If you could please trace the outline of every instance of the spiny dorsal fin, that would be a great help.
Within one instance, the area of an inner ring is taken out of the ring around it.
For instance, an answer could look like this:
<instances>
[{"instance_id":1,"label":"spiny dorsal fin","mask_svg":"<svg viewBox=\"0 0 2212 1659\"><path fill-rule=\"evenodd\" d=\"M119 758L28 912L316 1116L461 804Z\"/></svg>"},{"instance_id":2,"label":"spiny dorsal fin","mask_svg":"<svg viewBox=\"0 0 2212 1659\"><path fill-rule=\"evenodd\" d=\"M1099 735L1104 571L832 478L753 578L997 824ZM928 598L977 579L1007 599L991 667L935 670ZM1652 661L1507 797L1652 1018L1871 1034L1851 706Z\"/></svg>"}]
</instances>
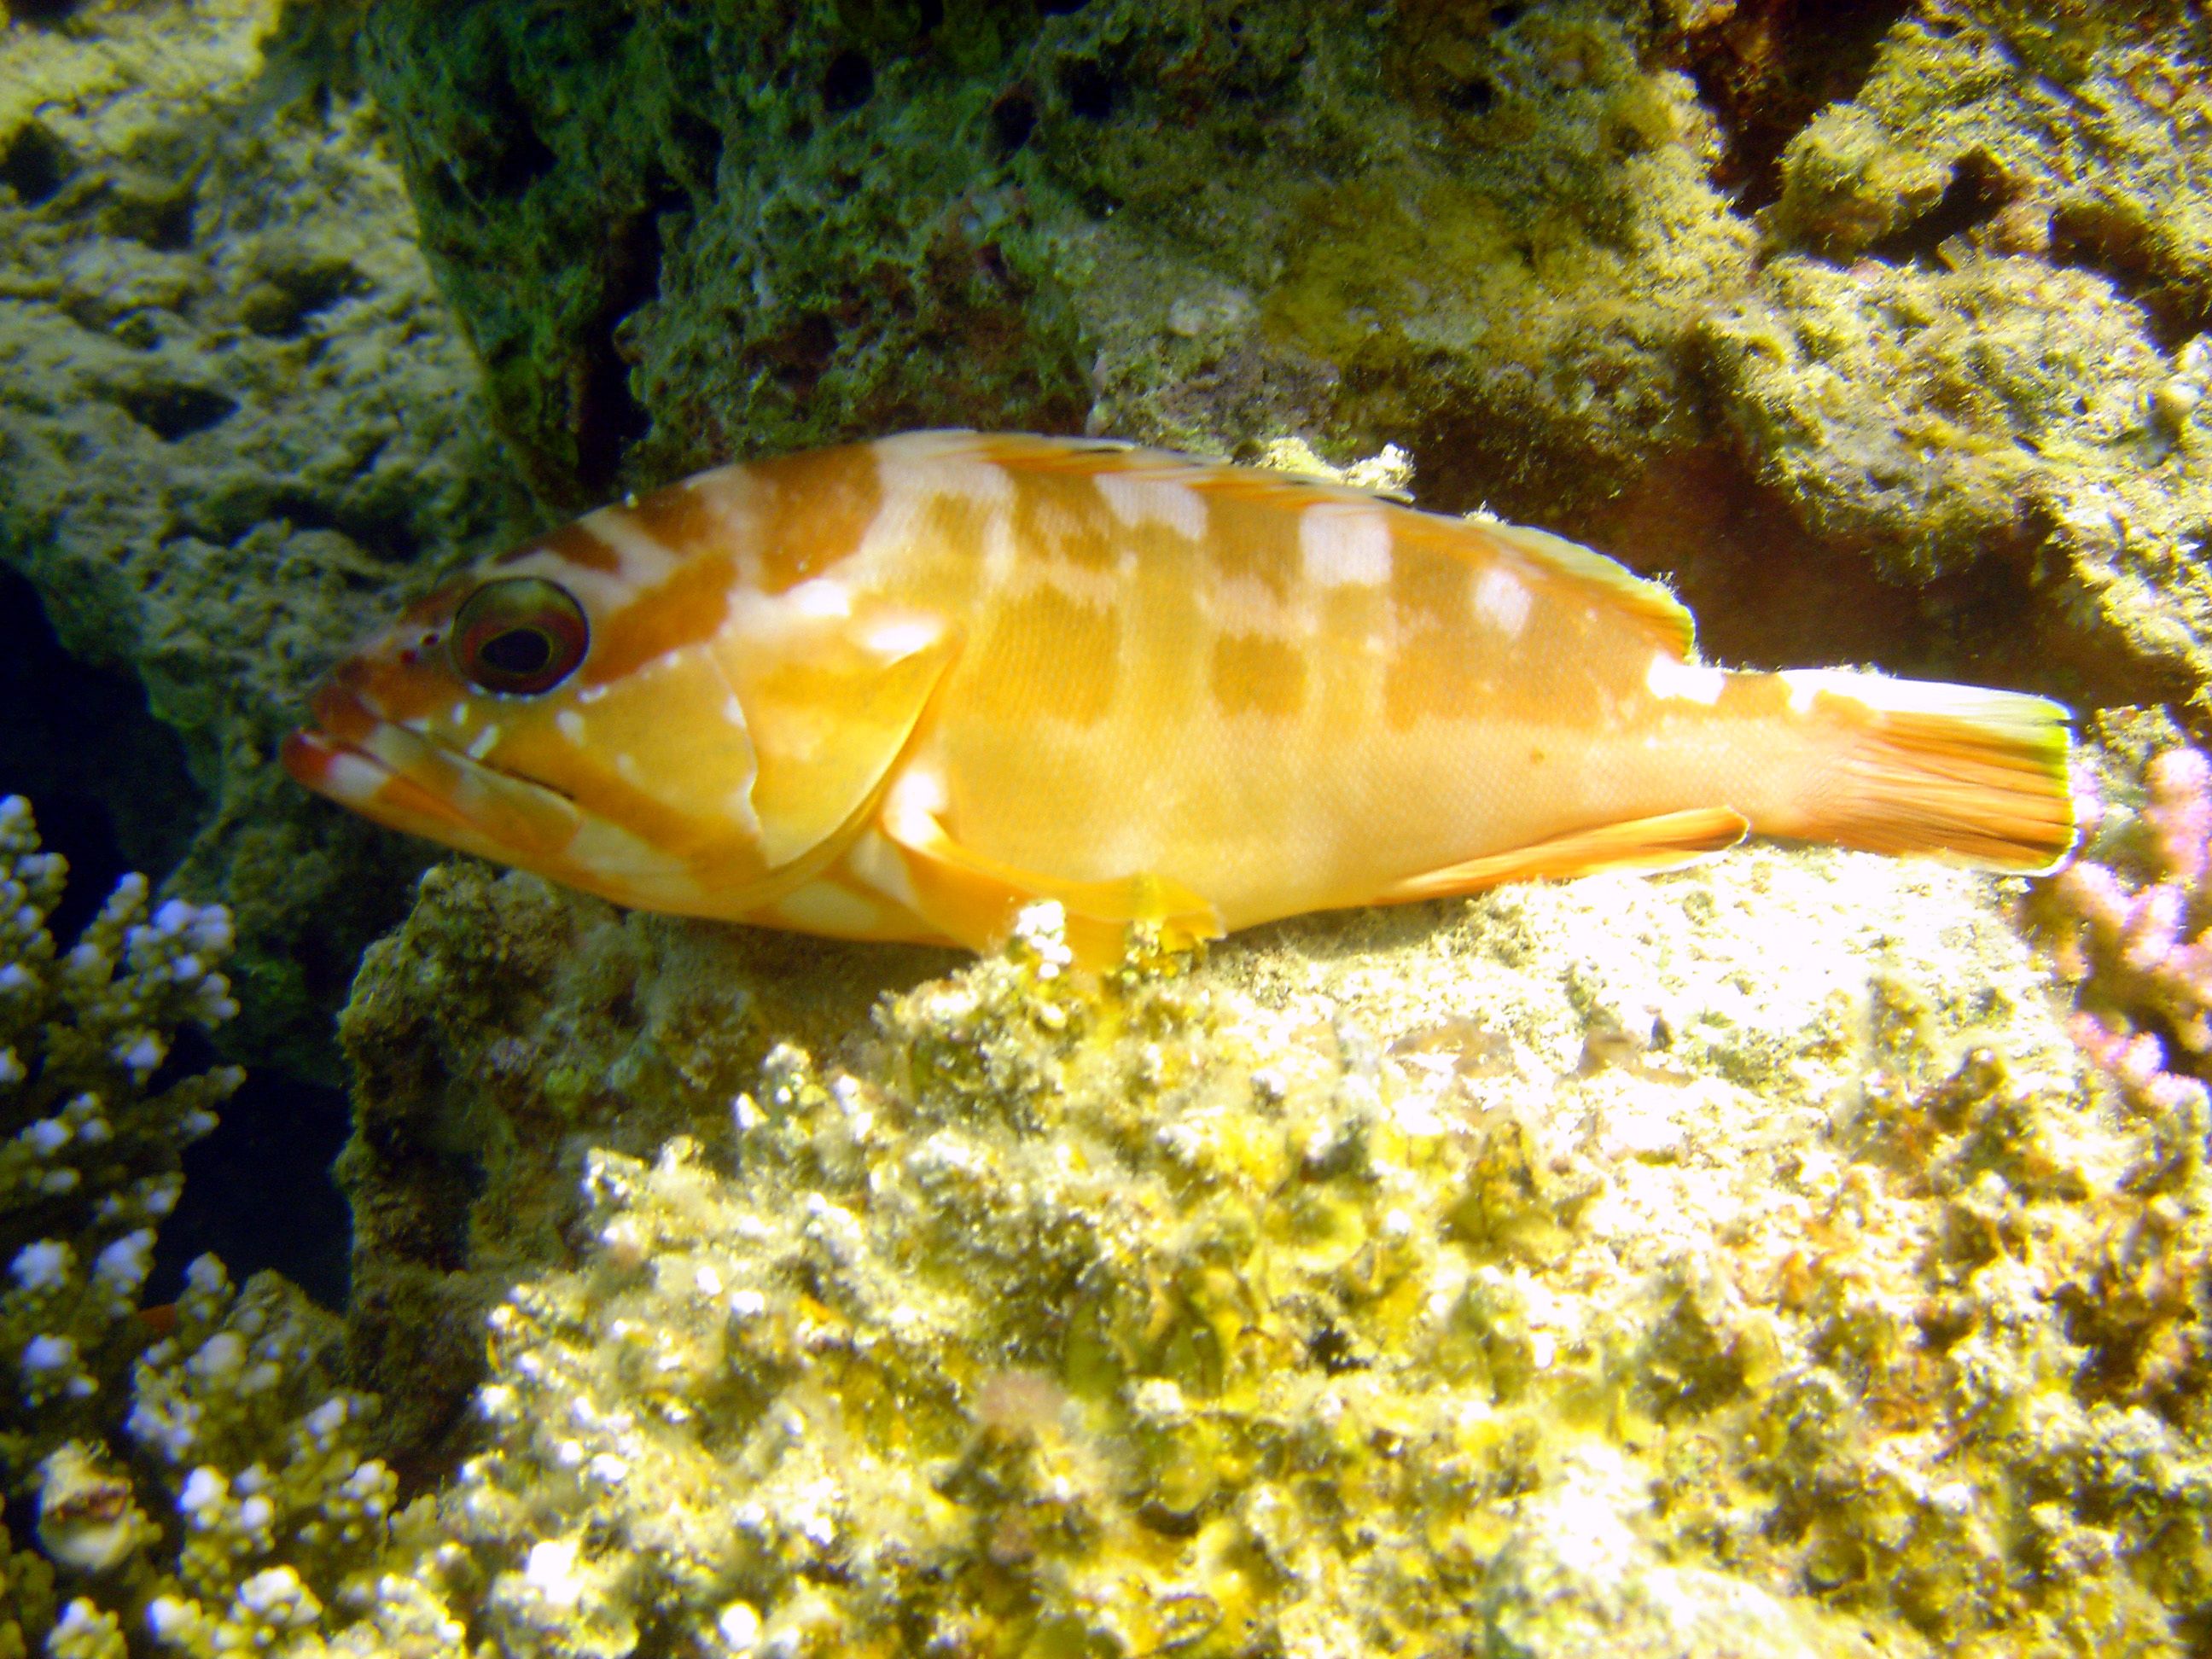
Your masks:
<instances>
[{"instance_id":1,"label":"spiny dorsal fin","mask_svg":"<svg viewBox=\"0 0 2212 1659\"><path fill-rule=\"evenodd\" d=\"M1378 504L1391 509L1396 533L1431 550L1474 564L1495 560L1501 546L1528 566L1595 588L1652 630L1659 645L1689 660L1694 651L1694 623L1689 612L1662 583L1641 577L1608 556L1549 532L1483 516L1462 519L1420 510L1376 492L1306 475L1242 466L1110 440L945 431L925 434L943 445L939 454L966 453L1013 471L1170 479L1212 495L1302 508L1317 499Z\"/></svg>"}]
</instances>

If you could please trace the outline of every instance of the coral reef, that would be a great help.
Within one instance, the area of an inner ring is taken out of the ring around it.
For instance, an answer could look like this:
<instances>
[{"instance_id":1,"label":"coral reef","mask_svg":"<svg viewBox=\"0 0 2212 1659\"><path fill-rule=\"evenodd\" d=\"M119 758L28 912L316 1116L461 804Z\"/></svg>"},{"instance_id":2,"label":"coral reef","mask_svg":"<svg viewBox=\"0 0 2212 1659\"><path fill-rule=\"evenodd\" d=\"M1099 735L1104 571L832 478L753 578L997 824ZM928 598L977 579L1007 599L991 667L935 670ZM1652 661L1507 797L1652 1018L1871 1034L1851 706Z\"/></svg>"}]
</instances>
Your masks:
<instances>
[{"instance_id":1,"label":"coral reef","mask_svg":"<svg viewBox=\"0 0 2212 1659\"><path fill-rule=\"evenodd\" d=\"M215 1126L214 1109L242 1078L232 1066L173 1077L163 1067L179 1027L212 1029L238 1012L221 968L232 944L226 913L171 899L149 915L144 878L128 877L71 947L61 953L44 926L65 878L60 858L40 852L27 803L12 796L0 800L0 1252L9 1279L0 1291L0 1369L9 1402L0 1416L0 1493L21 1493L34 1465L65 1437L94 1433L119 1417L129 1368L150 1337L137 1310L160 1221L175 1207L181 1149Z\"/></svg>"},{"instance_id":2,"label":"coral reef","mask_svg":"<svg viewBox=\"0 0 2212 1659\"><path fill-rule=\"evenodd\" d=\"M1141 960L1097 985L1069 973L1045 912L999 957L911 986L860 1022L861 954L829 953L836 1008L788 996L781 940L610 912L521 877L448 870L362 980L349 1033L367 1080L354 1191L367 1218L360 1277L468 1301L505 1278L476 1415L484 1442L441 1493L439 1525L471 1551L482 1599L443 1605L508 1651L617 1654L673 1640L720 1651L1416 1651L2008 1654L2087 1639L2121 1654L2180 1654L2211 1584L2200 1283L2210 1197L2186 1126L2083 1073L2056 999L1986 879L1847 854L1755 848L1681 876L1517 889L1468 905L1297 921L1224 946L1201 967ZM433 1344L415 1376L387 1335L381 1384L400 1397L445 1385L456 1351ZM480 1190L465 1224L437 1206ZM930 957L876 969L911 984Z\"/></svg>"},{"instance_id":3,"label":"coral reef","mask_svg":"<svg viewBox=\"0 0 2212 1659\"><path fill-rule=\"evenodd\" d=\"M2069 866L2039 888L2025 917L2051 947L2060 970L2073 982L2076 1006L2069 1028L2083 1052L2112 1078L2137 1111L2166 1128L2161 1164L2193 1171L2212 1135L2212 763L2201 750L2175 744L2170 721L2106 716L2100 750L2118 799L2095 799L2085 819L2086 847Z\"/></svg>"},{"instance_id":4,"label":"coral reef","mask_svg":"<svg viewBox=\"0 0 2212 1659\"><path fill-rule=\"evenodd\" d=\"M2191 1069L2202 1068L2212 1053L2212 764L2200 750L2184 747L2166 750L2151 760L2145 775L2148 799L2139 814L2156 878L2141 885L2131 884L2108 863L2079 858L2051 884L2058 911L2075 925L2059 942L2060 963L2081 981L2076 1031L2087 1048L2115 1073L2146 1079L2162 1070L2162 1040L2148 1025L2176 1042Z\"/></svg>"},{"instance_id":5,"label":"coral reef","mask_svg":"<svg viewBox=\"0 0 2212 1659\"><path fill-rule=\"evenodd\" d=\"M1990 621L1958 617L1949 625L2025 659L2055 649L2068 659L2073 690L2118 702L2114 677L2188 696L2204 683L2212 596L2190 550L2212 534L2212 428L2202 409L2212 387L2212 345L2196 337L2212 316L2212 184L2195 161L2212 128L2202 69L2209 42L2187 19L1984 3L1907 15L1883 40L1872 73L1854 100L1821 111L1781 155L1782 192L1765 224L1776 252L1737 313L1717 319L1706 338L1725 424L1749 464L1818 540L1866 551L1889 580L1917 585L1986 562L2002 571L1954 593L1952 606L1996 586L2045 590ZM2113 664L2081 661L2100 635Z\"/></svg>"},{"instance_id":6,"label":"coral reef","mask_svg":"<svg viewBox=\"0 0 2212 1659\"><path fill-rule=\"evenodd\" d=\"M916 949L854 947L744 928L679 928L475 864L433 870L404 927L369 951L342 1023L343 1041L355 1073L355 1132L337 1168L354 1213L353 1291L347 1314L356 1378L388 1402L378 1433L405 1462L451 1461L431 1450L459 1422L483 1364L484 1316L520 1275L568 1256L586 1153L598 1147L645 1159L668 1137L693 1129L702 1100L723 1104L751 1083L763 1054L781 1036L825 1046L857 1027L882 989L946 969L949 953Z\"/></svg>"},{"instance_id":7,"label":"coral reef","mask_svg":"<svg viewBox=\"0 0 2212 1659\"><path fill-rule=\"evenodd\" d=\"M1188 963L1148 945L1103 981L1071 972L1048 909L983 963L643 918L469 864L441 867L356 979L343 1036L356 1075L356 1296L341 1324L282 1282L197 1262L173 1310L135 1306L177 1159L230 1076L172 1077L166 1033L230 1012L216 914L126 886L68 953L46 933L60 872L0 809L1 1233L1 1656L548 1654L1081 1653L2181 1656L2212 1632L2212 1201L2203 1052L2208 769L2184 751L2033 905L2068 946L2055 979L2012 926L2020 884L1844 854L1758 847L1678 876L1514 889L1472 903L1288 921ZM1299 464L1400 444L1372 476L1594 537L1679 576L1717 655L1962 670L2098 700L2202 697L2212 469L2202 21L2159 3L2105 15L2014 0L1851 9L1850 58L1811 69L1781 7L1696 3L990 6L374 0L363 60L498 419L549 507L725 458L932 420L1098 429ZM517 517L348 57L357 8L156 2L0 34L0 556L36 588L69 649L137 676L213 805L181 887L236 898L249 1045L310 1061L301 1034L405 859L279 797L263 757L305 674L391 594Z\"/></svg>"},{"instance_id":8,"label":"coral reef","mask_svg":"<svg viewBox=\"0 0 2212 1659\"><path fill-rule=\"evenodd\" d=\"M118 1659L130 1651L207 1658L295 1644L323 1625L353 1625L401 1640L403 1626L419 1626L422 1589L404 1576L410 1565L435 1559L425 1510L396 1515L396 1480L385 1465L360 1455L359 1440L371 1402L334 1385L337 1322L276 1275L260 1274L237 1291L211 1257L195 1261L173 1331L149 1350L137 1369L127 1434L137 1456L128 1464L112 1449L72 1441L43 1466L38 1536L59 1568L64 1602L45 1643L49 1659ZM150 1498L167 1524L143 1506Z\"/></svg>"},{"instance_id":9,"label":"coral reef","mask_svg":"<svg viewBox=\"0 0 2212 1659\"><path fill-rule=\"evenodd\" d=\"M192 1261L173 1307L139 1309L158 1226L177 1203L179 1150L213 1126L213 1109L241 1080L235 1067L184 1073L167 1063L180 1028L211 1029L238 1013L221 968L232 945L227 914L172 899L149 913L144 878L128 877L70 949L59 951L44 924L64 883L63 860L40 850L27 805L0 799L0 1498L17 1523L31 1521L40 1550L15 1549L0 1529L0 1656L101 1659L137 1648L202 1656L261 1650L314 1622L326 1604L344 1601L352 1618L380 1606L380 1592L354 1582L394 1547L395 1478L359 1450L371 1402L337 1386L340 1324L274 1274L258 1275L240 1292L212 1256Z\"/></svg>"},{"instance_id":10,"label":"coral reef","mask_svg":"<svg viewBox=\"0 0 2212 1659\"><path fill-rule=\"evenodd\" d=\"M1860 855L1755 847L1685 873L1509 889L1476 902L1279 923L1191 961L1147 944L1103 979L1073 972L1051 906L977 963L636 915L470 865L434 872L408 927L371 955L346 1022L362 1111L348 1171L363 1222L355 1339L402 1412L389 1422L341 1380L339 1324L270 1275L239 1291L204 1258L159 1333L140 1323L128 1393L103 1375L104 1418L42 1425L33 1498L10 1513L41 1550L1 1554L18 1640L61 1659L336 1650L356 1655L900 1652L1507 1652L1781 1656L2192 1651L2212 1583L2205 1285L2212 1224L2203 1112L2083 1068L2051 983L2007 917L2018 884ZM142 965L179 1009L225 1012L226 991L179 953L216 921L180 912L139 924ZM2154 825L2201 843L2187 762L2158 769ZM36 910L59 881L15 809L8 871ZM142 987L99 1043L126 1066L155 1016ZM31 930L16 950L36 974L63 960Z\"/></svg>"},{"instance_id":11,"label":"coral reef","mask_svg":"<svg viewBox=\"0 0 2212 1659\"><path fill-rule=\"evenodd\" d=\"M79 8L66 27L0 28L0 562L21 574L70 653L133 678L152 717L182 741L167 781L140 760L148 720L86 734L40 696L19 712L41 737L8 750L13 784L37 789L45 752L101 748L106 763L89 768L135 855L185 858L173 888L233 909L248 1012L225 1036L239 1051L335 1079L327 1024L362 945L400 914L413 854L301 799L269 760L312 675L439 559L513 521L518 500L483 428L475 368L416 250L410 208L382 145L377 113L358 94L316 75L308 47L321 7L285 9L274 0Z\"/></svg>"}]
</instances>

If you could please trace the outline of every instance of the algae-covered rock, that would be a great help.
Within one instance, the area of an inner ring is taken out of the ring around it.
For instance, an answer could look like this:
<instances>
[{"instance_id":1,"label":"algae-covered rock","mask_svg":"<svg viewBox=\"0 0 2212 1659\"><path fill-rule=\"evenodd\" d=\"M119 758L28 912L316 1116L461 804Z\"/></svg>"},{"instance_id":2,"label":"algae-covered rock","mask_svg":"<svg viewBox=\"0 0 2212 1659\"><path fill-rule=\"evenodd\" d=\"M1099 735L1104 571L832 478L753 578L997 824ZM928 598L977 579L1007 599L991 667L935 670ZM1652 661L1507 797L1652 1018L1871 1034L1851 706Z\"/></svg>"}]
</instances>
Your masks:
<instances>
[{"instance_id":1,"label":"algae-covered rock","mask_svg":"<svg viewBox=\"0 0 2212 1659\"><path fill-rule=\"evenodd\" d=\"M157 781L129 765L130 738L118 733L102 784L122 817L150 817L192 838L176 887L232 907L248 1013L233 1042L307 1071L331 1071L325 1024L362 944L398 911L411 853L304 799L271 763L313 673L391 605L392 592L511 516L514 504L478 414L476 370L430 281L375 110L306 60L314 20L265 0L76 7L65 25L0 28L0 560L27 578L64 647L81 660L135 677L151 714L180 736L195 792L151 797ZM39 709L58 746L100 743Z\"/></svg>"},{"instance_id":2,"label":"algae-covered rock","mask_svg":"<svg viewBox=\"0 0 2212 1659\"><path fill-rule=\"evenodd\" d=\"M1004 956L916 984L944 958L848 950L611 912L523 878L447 871L363 981L348 1028L367 1085L352 1172L366 1218L357 1282L399 1285L453 1327L503 1277L476 1415L487 1441L440 1502L484 1575L480 1627L511 1651L629 1653L657 1631L720 1651L1226 1652L2013 1653L2092 1627L2115 1653L2179 1654L2209 1577L2202 1311L2189 1293L2211 1242L2202 1166L2175 1162L2173 1126L2130 1115L2083 1078L2049 981L2009 924L2003 884L1920 865L1756 848L1680 876L1518 888L1469 904L1294 921L1226 944L1195 969L1143 957L1097 984L1067 969L1049 911L1032 913ZM381 1381L400 1396L449 1389L459 1343L409 1349L401 1318L375 1328Z\"/></svg>"},{"instance_id":3,"label":"algae-covered rock","mask_svg":"<svg viewBox=\"0 0 2212 1659\"><path fill-rule=\"evenodd\" d=\"M437 268L489 362L495 406L541 491L571 506L717 461L934 422L1089 429L1237 454L1299 434L1335 453L1404 447L1431 507L1493 506L1676 575L1722 653L1759 663L1869 659L1942 677L2008 678L2084 702L2193 695L2206 679L2204 601L2190 552L2212 530L2204 356L2212 189L2203 171L2204 42L2183 11L2145 6L2119 17L2015 0L1907 9L1889 28L1758 9L1586 0L1534 8L1425 3L1382 11L1101 1L1079 8L756 7L743 0L654 5L383 0L371 10L369 79L393 118Z\"/></svg>"},{"instance_id":4,"label":"algae-covered rock","mask_svg":"<svg viewBox=\"0 0 2212 1659\"><path fill-rule=\"evenodd\" d=\"M676 927L552 889L532 877L455 864L431 871L406 926L368 952L341 1026L356 1079L354 1135L336 1171L354 1210L354 1267L348 1315L356 1377L390 1401L380 1433L413 1458L446 1433L482 1370L483 1315L519 1275L568 1255L586 1155L597 1147L647 1158L669 1136L693 1129L702 1101L720 1108L752 1083L767 1048L787 1036L823 1045L859 1025L884 985L941 969L950 958L939 951L843 946L749 929Z\"/></svg>"},{"instance_id":5,"label":"algae-covered rock","mask_svg":"<svg viewBox=\"0 0 2212 1659\"><path fill-rule=\"evenodd\" d=\"M558 4L388 1L371 9L369 78L398 131L433 258L488 362L498 409L546 492L574 501L726 459L926 422L1097 429L1218 450L1297 428L1363 443L1449 430L1460 446L1492 445L1487 477L1577 493L1686 429L1691 399L1678 348L1698 311L1747 276L1751 235L1704 173L1714 136L1684 76L1644 65L1628 8L1413 8L1393 13L1281 3L971 7Z\"/></svg>"},{"instance_id":6,"label":"algae-covered rock","mask_svg":"<svg viewBox=\"0 0 2212 1659\"><path fill-rule=\"evenodd\" d=\"M1890 581L1918 585L1990 562L2005 574L1968 592L1996 599L1996 615L1947 621L1988 660L2056 654L2063 665L2051 684L2083 701L2202 695L2211 614L2198 552L2212 529L2212 347L2200 335L2212 315L2212 177L2201 164L2212 121L2202 68L2205 42L2179 18L2106 18L2092 9L1984 4L1905 18L1891 31L1858 97L1818 115L1782 155L1783 193L1766 225L1779 247L1741 308L1716 317L1705 334L1724 420L1747 458L1816 538L1869 556Z\"/></svg>"}]
</instances>

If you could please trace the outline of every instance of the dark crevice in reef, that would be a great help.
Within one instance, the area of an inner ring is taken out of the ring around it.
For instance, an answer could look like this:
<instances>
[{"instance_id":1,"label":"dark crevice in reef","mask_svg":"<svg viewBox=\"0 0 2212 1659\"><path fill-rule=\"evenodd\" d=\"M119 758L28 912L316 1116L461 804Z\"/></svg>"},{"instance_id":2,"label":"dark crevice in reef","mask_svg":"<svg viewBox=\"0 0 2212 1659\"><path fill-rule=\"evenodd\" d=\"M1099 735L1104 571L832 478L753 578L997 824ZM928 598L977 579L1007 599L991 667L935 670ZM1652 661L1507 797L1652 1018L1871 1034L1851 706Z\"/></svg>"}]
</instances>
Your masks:
<instances>
[{"instance_id":1,"label":"dark crevice in reef","mask_svg":"<svg viewBox=\"0 0 2212 1659\"><path fill-rule=\"evenodd\" d=\"M236 401L216 389L168 380L150 380L136 386L118 388L111 397L133 419L165 441L173 442L220 423L237 410Z\"/></svg>"},{"instance_id":2,"label":"dark crevice in reef","mask_svg":"<svg viewBox=\"0 0 2212 1659\"><path fill-rule=\"evenodd\" d=\"M58 23L67 19L81 9L82 0L8 0L7 15L9 19L28 23L47 25Z\"/></svg>"},{"instance_id":3,"label":"dark crevice in reef","mask_svg":"<svg viewBox=\"0 0 2212 1659\"><path fill-rule=\"evenodd\" d=\"M874 71L866 54L848 48L836 54L824 71L820 94L824 112L834 115L861 108L874 94Z\"/></svg>"},{"instance_id":4,"label":"dark crevice in reef","mask_svg":"<svg viewBox=\"0 0 2212 1659\"><path fill-rule=\"evenodd\" d=\"M344 1307L349 1282L350 1222L347 1203L331 1178L331 1167L350 1130L350 1109L346 1092L265 1069L250 1072L245 1085L219 1110L219 1127L183 1154L184 1191L177 1209L161 1228L145 1297L150 1306L173 1299L182 1290L184 1268L195 1256L211 1251L222 1260L234 1282L264 1268L280 1272L327 1309ZM182 1032L168 1064L182 1074L217 1062L211 1044L198 1033Z\"/></svg>"},{"instance_id":5,"label":"dark crevice in reef","mask_svg":"<svg viewBox=\"0 0 2212 1659\"><path fill-rule=\"evenodd\" d=\"M454 154L437 175L464 202L518 198L555 169L560 158L541 135L504 62L494 60L466 100L480 117L471 126L454 128Z\"/></svg>"},{"instance_id":6,"label":"dark crevice in reef","mask_svg":"<svg viewBox=\"0 0 2212 1659\"><path fill-rule=\"evenodd\" d=\"M264 509L267 518L283 520L296 529L323 529L341 533L379 562L396 566L411 565L422 552L422 538L398 501L382 501L374 509L349 511L324 497L280 490L268 498Z\"/></svg>"},{"instance_id":7,"label":"dark crevice in reef","mask_svg":"<svg viewBox=\"0 0 2212 1659\"><path fill-rule=\"evenodd\" d=\"M0 568L0 794L21 793L33 803L44 844L70 860L70 888L49 926L64 945L95 912L120 874L133 868L157 878L183 859L203 807L178 737L149 713L143 688L128 675L87 666L67 654L53 634L34 587L19 574Z\"/></svg>"},{"instance_id":8,"label":"dark crevice in reef","mask_svg":"<svg viewBox=\"0 0 2212 1659\"><path fill-rule=\"evenodd\" d=\"M2143 310L2153 337L2163 351L2172 352L2197 334L2212 329L2212 293L2199 277L2180 276L2171 270L2151 227L2133 205L2125 203L2085 200L2060 205L2051 216L2051 257L2054 263L2087 270L2106 276Z\"/></svg>"},{"instance_id":9,"label":"dark crevice in reef","mask_svg":"<svg viewBox=\"0 0 2212 1659\"><path fill-rule=\"evenodd\" d=\"M664 176L651 182L647 201L611 234L604 297L596 321L583 331L586 355L575 416L576 469L580 483L588 495L604 495L612 489L629 448L648 434L652 423L651 413L635 396L630 383L632 360L619 337L620 325L630 314L659 296L663 252L662 216L690 207L690 197Z\"/></svg>"},{"instance_id":10,"label":"dark crevice in reef","mask_svg":"<svg viewBox=\"0 0 2212 1659\"><path fill-rule=\"evenodd\" d=\"M55 197L75 168L65 146L44 126L35 120L24 123L0 151L0 183L10 187L24 207L35 207Z\"/></svg>"},{"instance_id":11,"label":"dark crevice in reef","mask_svg":"<svg viewBox=\"0 0 2212 1659\"><path fill-rule=\"evenodd\" d=\"M1951 179L1939 198L1927 211L1889 236L1870 245L1866 251L1871 257L1895 263L1934 260L1945 243L1991 221L2013 198L2014 191L1998 164L1983 150L1976 149L1960 157L1954 165Z\"/></svg>"},{"instance_id":12,"label":"dark crevice in reef","mask_svg":"<svg viewBox=\"0 0 2212 1659\"><path fill-rule=\"evenodd\" d=\"M1777 200L1781 193L1780 157L1790 142L1825 105L1855 98L1873 69L1879 42L1908 9L1902 0L1748 0L1718 22L1681 36L1669 57L1695 81L1704 100L1719 118L1729 142L1715 183L1737 193L1740 210L1752 212Z\"/></svg>"},{"instance_id":13,"label":"dark crevice in reef","mask_svg":"<svg viewBox=\"0 0 2212 1659\"><path fill-rule=\"evenodd\" d=\"M1128 100L1129 89L1126 77L1116 66L1101 57L1086 56L1066 59L1057 67L1055 76L1062 102L1068 113L1080 119L1095 122L1107 119Z\"/></svg>"},{"instance_id":14,"label":"dark crevice in reef","mask_svg":"<svg viewBox=\"0 0 2212 1659\"><path fill-rule=\"evenodd\" d=\"M31 801L44 846L69 860L69 884L47 927L64 948L98 910L124 872L137 870L157 880L184 857L204 805L187 771L181 741L148 711L143 690L131 676L88 666L67 654L52 632L31 583L0 568L0 795L21 793ZM156 1304L177 1294L185 1262L213 1249L238 1279L265 1267L279 1269L328 1306L343 1305L349 1242L346 1206L326 1172L347 1131L349 1111L344 1093L264 1069L222 1109L222 1126L185 1154L185 1197L161 1231L148 1300ZM166 1071L179 1076L218 1063L213 1046L202 1033L180 1031Z\"/></svg>"}]
</instances>

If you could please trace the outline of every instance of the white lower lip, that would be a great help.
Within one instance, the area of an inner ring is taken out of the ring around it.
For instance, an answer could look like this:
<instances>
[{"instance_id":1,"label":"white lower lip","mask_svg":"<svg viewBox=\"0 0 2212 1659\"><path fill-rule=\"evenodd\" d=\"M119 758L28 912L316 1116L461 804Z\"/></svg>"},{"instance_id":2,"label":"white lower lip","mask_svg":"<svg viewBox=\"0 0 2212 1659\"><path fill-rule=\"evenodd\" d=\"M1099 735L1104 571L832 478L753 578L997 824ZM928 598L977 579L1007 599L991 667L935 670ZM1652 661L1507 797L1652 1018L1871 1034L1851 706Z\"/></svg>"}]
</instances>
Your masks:
<instances>
[{"instance_id":1,"label":"white lower lip","mask_svg":"<svg viewBox=\"0 0 2212 1659\"><path fill-rule=\"evenodd\" d=\"M312 784L319 792L345 805L361 807L371 801L392 774L391 767L360 748L319 732L306 734L321 751L312 775Z\"/></svg>"}]
</instances>

